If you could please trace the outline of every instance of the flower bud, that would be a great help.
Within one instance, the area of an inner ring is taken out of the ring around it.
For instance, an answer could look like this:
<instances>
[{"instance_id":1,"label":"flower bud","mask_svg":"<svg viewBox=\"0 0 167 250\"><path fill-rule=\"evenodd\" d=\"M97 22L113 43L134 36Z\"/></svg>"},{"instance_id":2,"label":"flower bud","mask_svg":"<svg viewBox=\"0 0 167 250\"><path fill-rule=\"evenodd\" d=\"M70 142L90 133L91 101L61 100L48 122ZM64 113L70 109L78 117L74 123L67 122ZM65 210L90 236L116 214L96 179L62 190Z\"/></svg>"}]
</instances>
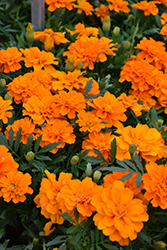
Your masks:
<instances>
[{"instance_id":1,"label":"flower bud","mask_svg":"<svg viewBox=\"0 0 167 250\"><path fill-rule=\"evenodd\" d=\"M130 21L132 21L134 17L133 14L131 14L129 15L127 20Z\"/></svg>"},{"instance_id":2,"label":"flower bud","mask_svg":"<svg viewBox=\"0 0 167 250\"><path fill-rule=\"evenodd\" d=\"M89 178L92 174L92 168L91 163L89 163L86 165L86 169L85 172L86 176L89 176Z\"/></svg>"},{"instance_id":3,"label":"flower bud","mask_svg":"<svg viewBox=\"0 0 167 250\"><path fill-rule=\"evenodd\" d=\"M120 29L117 25L113 30L113 34L116 36L118 36L120 32Z\"/></svg>"},{"instance_id":4,"label":"flower bud","mask_svg":"<svg viewBox=\"0 0 167 250\"><path fill-rule=\"evenodd\" d=\"M161 127L164 121L162 120L164 119L158 119L158 126Z\"/></svg>"},{"instance_id":5,"label":"flower bud","mask_svg":"<svg viewBox=\"0 0 167 250\"><path fill-rule=\"evenodd\" d=\"M0 80L0 87L4 87L3 88L6 86L6 80L2 78Z\"/></svg>"},{"instance_id":6,"label":"flower bud","mask_svg":"<svg viewBox=\"0 0 167 250\"><path fill-rule=\"evenodd\" d=\"M102 24L102 28L104 32L108 32L110 30L111 24L111 20L109 16L105 16Z\"/></svg>"},{"instance_id":7,"label":"flower bud","mask_svg":"<svg viewBox=\"0 0 167 250\"><path fill-rule=\"evenodd\" d=\"M33 28L30 22L29 22L27 27L26 30L26 39L30 47L32 44L34 39L34 35Z\"/></svg>"},{"instance_id":8,"label":"flower bud","mask_svg":"<svg viewBox=\"0 0 167 250\"><path fill-rule=\"evenodd\" d=\"M39 238L34 237L33 240L33 245L36 245L34 246L38 245L39 241Z\"/></svg>"},{"instance_id":9,"label":"flower bud","mask_svg":"<svg viewBox=\"0 0 167 250\"><path fill-rule=\"evenodd\" d=\"M83 66L83 62L79 62L76 66L76 69L80 70L82 67Z\"/></svg>"},{"instance_id":10,"label":"flower bud","mask_svg":"<svg viewBox=\"0 0 167 250\"><path fill-rule=\"evenodd\" d=\"M93 175L93 178L94 182L98 182L100 179L102 174L103 173L98 170L96 170Z\"/></svg>"},{"instance_id":11,"label":"flower bud","mask_svg":"<svg viewBox=\"0 0 167 250\"><path fill-rule=\"evenodd\" d=\"M34 153L31 151L29 151L26 155L25 157L28 162L32 161L34 158Z\"/></svg>"},{"instance_id":12,"label":"flower bud","mask_svg":"<svg viewBox=\"0 0 167 250\"><path fill-rule=\"evenodd\" d=\"M123 44L123 48L127 50L129 49L130 45L131 45L129 41L125 41Z\"/></svg>"},{"instance_id":13,"label":"flower bud","mask_svg":"<svg viewBox=\"0 0 167 250\"><path fill-rule=\"evenodd\" d=\"M161 250L165 249L166 245L163 241L157 241L159 242L155 242L154 245L154 249L157 250Z\"/></svg>"},{"instance_id":14,"label":"flower bud","mask_svg":"<svg viewBox=\"0 0 167 250\"><path fill-rule=\"evenodd\" d=\"M5 93L4 99L7 100L11 100L13 103L13 99L12 95L7 93L6 95Z\"/></svg>"},{"instance_id":15,"label":"flower bud","mask_svg":"<svg viewBox=\"0 0 167 250\"><path fill-rule=\"evenodd\" d=\"M65 67L65 71L70 71L70 72L74 70L74 59L72 58L71 57L67 63L66 63Z\"/></svg>"},{"instance_id":16,"label":"flower bud","mask_svg":"<svg viewBox=\"0 0 167 250\"><path fill-rule=\"evenodd\" d=\"M132 143L132 144L129 145L129 152L132 156L136 151L137 149L137 145Z\"/></svg>"},{"instance_id":17,"label":"flower bud","mask_svg":"<svg viewBox=\"0 0 167 250\"><path fill-rule=\"evenodd\" d=\"M72 165L76 165L79 161L79 157L76 155L71 158L71 163Z\"/></svg>"}]
</instances>

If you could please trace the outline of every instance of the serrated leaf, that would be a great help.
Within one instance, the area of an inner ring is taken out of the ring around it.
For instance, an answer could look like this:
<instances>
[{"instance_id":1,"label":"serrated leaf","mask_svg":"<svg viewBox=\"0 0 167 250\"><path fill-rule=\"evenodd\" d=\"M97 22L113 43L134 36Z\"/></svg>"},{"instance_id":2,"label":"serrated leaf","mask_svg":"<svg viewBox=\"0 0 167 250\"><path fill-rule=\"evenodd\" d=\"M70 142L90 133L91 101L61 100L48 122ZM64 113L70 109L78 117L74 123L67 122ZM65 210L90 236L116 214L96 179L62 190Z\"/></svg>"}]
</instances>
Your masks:
<instances>
[{"instance_id":1,"label":"serrated leaf","mask_svg":"<svg viewBox=\"0 0 167 250\"><path fill-rule=\"evenodd\" d=\"M86 95L85 99L94 99L98 97L99 95L100 97L100 94L92 95L94 94L87 96Z\"/></svg>"},{"instance_id":2,"label":"serrated leaf","mask_svg":"<svg viewBox=\"0 0 167 250\"><path fill-rule=\"evenodd\" d=\"M123 182L126 180L128 180L132 177L133 173L134 172L131 172L121 178L120 180Z\"/></svg>"},{"instance_id":3,"label":"serrated leaf","mask_svg":"<svg viewBox=\"0 0 167 250\"><path fill-rule=\"evenodd\" d=\"M77 245L82 235L80 234L82 233L79 233L75 235L74 239L75 245Z\"/></svg>"},{"instance_id":4,"label":"serrated leaf","mask_svg":"<svg viewBox=\"0 0 167 250\"><path fill-rule=\"evenodd\" d=\"M64 242L64 241L66 237L67 236L61 235L58 236L49 242L47 243L46 244L47 247L53 246L61 243Z\"/></svg>"},{"instance_id":5,"label":"serrated leaf","mask_svg":"<svg viewBox=\"0 0 167 250\"><path fill-rule=\"evenodd\" d=\"M37 152L39 148L40 140L41 142L42 135L40 135L35 142L34 147L34 151Z\"/></svg>"},{"instance_id":6,"label":"serrated leaf","mask_svg":"<svg viewBox=\"0 0 167 250\"><path fill-rule=\"evenodd\" d=\"M60 250L66 250L67 248L66 244L64 243L57 249Z\"/></svg>"},{"instance_id":7,"label":"serrated leaf","mask_svg":"<svg viewBox=\"0 0 167 250\"><path fill-rule=\"evenodd\" d=\"M130 160L126 159L124 159L123 162L125 162L131 169L132 167L132 171L133 170L136 172L138 172L138 170L135 165L136 164L133 164Z\"/></svg>"},{"instance_id":8,"label":"serrated leaf","mask_svg":"<svg viewBox=\"0 0 167 250\"><path fill-rule=\"evenodd\" d=\"M51 151L52 149L57 148L55 147L59 145L63 142L56 142L49 144L45 146L36 153L37 154L39 154Z\"/></svg>"},{"instance_id":9,"label":"serrated leaf","mask_svg":"<svg viewBox=\"0 0 167 250\"><path fill-rule=\"evenodd\" d=\"M30 134L30 135L27 140L27 142L24 146L24 152L26 152L30 151L32 146L33 140L33 134Z\"/></svg>"},{"instance_id":10,"label":"serrated leaf","mask_svg":"<svg viewBox=\"0 0 167 250\"><path fill-rule=\"evenodd\" d=\"M74 214L77 222L78 224L79 218L79 214L76 207L74 207L73 211L74 209Z\"/></svg>"},{"instance_id":11,"label":"serrated leaf","mask_svg":"<svg viewBox=\"0 0 167 250\"><path fill-rule=\"evenodd\" d=\"M92 87L93 81L91 78L87 83L85 87L85 96L89 93Z\"/></svg>"},{"instance_id":12,"label":"serrated leaf","mask_svg":"<svg viewBox=\"0 0 167 250\"><path fill-rule=\"evenodd\" d=\"M134 155L133 160L135 161L137 168L142 172L140 173L144 173L144 170L142 165L140 161L140 159L137 153L135 153L135 157Z\"/></svg>"},{"instance_id":13,"label":"serrated leaf","mask_svg":"<svg viewBox=\"0 0 167 250\"><path fill-rule=\"evenodd\" d=\"M116 154L116 149L117 147L116 142L116 138L114 138L111 143L110 155L111 159L111 164L114 162Z\"/></svg>"},{"instance_id":14,"label":"serrated leaf","mask_svg":"<svg viewBox=\"0 0 167 250\"><path fill-rule=\"evenodd\" d=\"M51 161L53 160L49 157L44 155L35 155L35 158L38 160L44 160Z\"/></svg>"},{"instance_id":15,"label":"serrated leaf","mask_svg":"<svg viewBox=\"0 0 167 250\"><path fill-rule=\"evenodd\" d=\"M118 167L112 166L114 167L100 167L99 170L102 171L116 172L122 172L127 171L127 169L119 167Z\"/></svg>"},{"instance_id":16,"label":"serrated leaf","mask_svg":"<svg viewBox=\"0 0 167 250\"><path fill-rule=\"evenodd\" d=\"M99 230L96 228L95 232L95 236L96 244L99 242L99 238L100 234Z\"/></svg>"},{"instance_id":17,"label":"serrated leaf","mask_svg":"<svg viewBox=\"0 0 167 250\"><path fill-rule=\"evenodd\" d=\"M139 173L136 177L136 178L135 182L138 188L140 188L141 183L142 179L141 178L141 174Z\"/></svg>"},{"instance_id":18,"label":"serrated leaf","mask_svg":"<svg viewBox=\"0 0 167 250\"><path fill-rule=\"evenodd\" d=\"M118 250L119 248L115 246L110 245L113 243L110 244L104 243L101 244L107 249L112 250Z\"/></svg>"},{"instance_id":19,"label":"serrated leaf","mask_svg":"<svg viewBox=\"0 0 167 250\"><path fill-rule=\"evenodd\" d=\"M13 145L13 141L14 133L12 127L11 127L9 131L9 142L11 148Z\"/></svg>"},{"instance_id":20,"label":"serrated leaf","mask_svg":"<svg viewBox=\"0 0 167 250\"><path fill-rule=\"evenodd\" d=\"M92 229L90 232L91 239L91 243L94 244L95 237L94 236L94 231Z\"/></svg>"},{"instance_id":21,"label":"serrated leaf","mask_svg":"<svg viewBox=\"0 0 167 250\"><path fill-rule=\"evenodd\" d=\"M123 161L117 160L116 159L116 163L121 166L125 169L127 170L131 170Z\"/></svg>"},{"instance_id":22,"label":"serrated leaf","mask_svg":"<svg viewBox=\"0 0 167 250\"><path fill-rule=\"evenodd\" d=\"M93 148L94 153L97 154L100 158L101 159L106 162L106 161L103 155L100 151L95 148Z\"/></svg>"},{"instance_id":23,"label":"serrated leaf","mask_svg":"<svg viewBox=\"0 0 167 250\"><path fill-rule=\"evenodd\" d=\"M98 245L96 245L96 250L102 250L102 248Z\"/></svg>"},{"instance_id":24,"label":"serrated leaf","mask_svg":"<svg viewBox=\"0 0 167 250\"><path fill-rule=\"evenodd\" d=\"M81 157L83 158L87 155L90 150L91 149L89 149L85 150L83 153L82 151Z\"/></svg>"},{"instance_id":25,"label":"serrated leaf","mask_svg":"<svg viewBox=\"0 0 167 250\"><path fill-rule=\"evenodd\" d=\"M86 156L85 159L87 162L94 164L99 164L104 162L104 161L100 159L93 156Z\"/></svg>"},{"instance_id":26,"label":"serrated leaf","mask_svg":"<svg viewBox=\"0 0 167 250\"><path fill-rule=\"evenodd\" d=\"M70 215L66 212L64 213L61 214L61 215L64 219L69 221L75 224L76 224L76 223Z\"/></svg>"},{"instance_id":27,"label":"serrated leaf","mask_svg":"<svg viewBox=\"0 0 167 250\"><path fill-rule=\"evenodd\" d=\"M5 146L9 149L10 147L7 140L5 136L1 131L0 134L0 145L4 145Z\"/></svg>"},{"instance_id":28,"label":"serrated leaf","mask_svg":"<svg viewBox=\"0 0 167 250\"><path fill-rule=\"evenodd\" d=\"M21 137L22 135L21 136L22 128L20 128L17 133L15 140L14 147L15 152L17 152L19 148L20 144Z\"/></svg>"}]
</instances>

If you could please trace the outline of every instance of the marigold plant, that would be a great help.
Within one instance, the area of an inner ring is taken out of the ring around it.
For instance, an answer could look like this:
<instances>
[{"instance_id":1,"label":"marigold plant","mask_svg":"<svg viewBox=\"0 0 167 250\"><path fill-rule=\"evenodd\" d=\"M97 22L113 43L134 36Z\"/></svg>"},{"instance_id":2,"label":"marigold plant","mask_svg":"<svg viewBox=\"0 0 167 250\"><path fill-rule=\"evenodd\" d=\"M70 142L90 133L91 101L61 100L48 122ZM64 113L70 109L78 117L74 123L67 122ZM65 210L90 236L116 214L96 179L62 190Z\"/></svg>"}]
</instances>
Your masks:
<instances>
[{"instance_id":1,"label":"marigold plant","mask_svg":"<svg viewBox=\"0 0 167 250\"><path fill-rule=\"evenodd\" d=\"M27 199L26 198L25 194L31 194L33 193L33 189L28 186L31 184L31 175L28 173L24 174L20 171L14 172L10 171L4 176L0 179L0 196L3 196L4 201L8 202L12 200L14 203L23 202Z\"/></svg>"},{"instance_id":2,"label":"marigold plant","mask_svg":"<svg viewBox=\"0 0 167 250\"><path fill-rule=\"evenodd\" d=\"M113 184L112 188L104 188L102 193L95 195L92 199L92 203L96 208L97 212L93 218L95 224L99 230L102 230L104 235L109 236L110 241L117 241L120 245L124 246L125 245L129 245L129 240L133 240L137 238L137 233L140 232L143 227L143 222L147 222L149 217L146 211L147 207L143 205L142 200L135 198L134 197L133 191L125 187L123 182L116 180Z\"/></svg>"},{"instance_id":3,"label":"marigold plant","mask_svg":"<svg viewBox=\"0 0 167 250\"><path fill-rule=\"evenodd\" d=\"M20 63L24 58L22 57L22 53L15 47L10 47L5 50L0 50L0 72L8 73L10 72L14 72L18 70L22 67Z\"/></svg>"}]
</instances>

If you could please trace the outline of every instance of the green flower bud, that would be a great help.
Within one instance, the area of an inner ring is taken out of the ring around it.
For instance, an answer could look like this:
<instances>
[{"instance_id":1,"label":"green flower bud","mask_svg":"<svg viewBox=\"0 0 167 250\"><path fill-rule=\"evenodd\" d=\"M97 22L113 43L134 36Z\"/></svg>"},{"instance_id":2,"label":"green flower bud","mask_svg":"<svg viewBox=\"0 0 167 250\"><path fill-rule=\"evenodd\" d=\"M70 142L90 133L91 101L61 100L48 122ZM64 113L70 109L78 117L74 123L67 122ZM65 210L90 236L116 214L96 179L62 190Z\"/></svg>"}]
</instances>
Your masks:
<instances>
[{"instance_id":1,"label":"green flower bud","mask_svg":"<svg viewBox=\"0 0 167 250\"><path fill-rule=\"evenodd\" d=\"M38 245L39 241L39 238L34 237L33 240L33 245Z\"/></svg>"},{"instance_id":2,"label":"green flower bud","mask_svg":"<svg viewBox=\"0 0 167 250\"><path fill-rule=\"evenodd\" d=\"M5 93L4 99L7 100L11 100L13 103L13 99L12 95L7 93L6 95Z\"/></svg>"},{"instance_id":3,"label":"green flower bud","mask_svg":"<svg viewBox=\"0 0 167 250\"><path fill-rule=\"evenodd\" d=\"M4 87L3 88L6 86L6 80L2 78L0 80L0 87Z\"/></svg>"},{"instance_id":4,"label":"green flower bud","mask_svg":"<svg viewBox=\"0 0 167 250\"><path fill-rule=\"evenodd\" d=\"M155 242L154 245L154 249L157 250L161 250L165 249L166 245L163 241L157 241L159 242Z\"/></svg>"},{"instance_id":5,"label":"green flower bud","mask_svg":"<svg viewBox=\"0 0 167 250\"><path fill-rule=\"evenodd\" d=\"M108 32L110 30L111 24L111 20L109 16L106 16L103 21L102 26L102 28L104 32Z\"/></svg>"},{"instance_id":6,"label":"green flower bud","mask_svg":"<svg viewBox=\"0 0 167 250\"><path fill-rule=\"evenodd\" d=\"M94 182L98 182L100 179L102 174L103 173L98 170L96 170L93 175L93 178Z\"/></svg>"},{"instance_id":7,"label":"green flower bud","mask_svg":"<svg viewBox=\"0 0 167 250\"><path fill-rule=\"evenodd\" d=\"M32 161L34 158L34 152L30 151L26 154L26 156L25 157L28 162Z\"/></svg>"},{"instance_id":8,"label":"green flower bud","mask_svg":"<svg viewBox=\"0 0 167 250\"><path fill-rule=\"evenodd\" d=\"M164 119L158 119L158 123L159 127L161 127L164 121L162 120Z\"/></svg>"},{"instance_id":9,"label":"green flower bud","mask_svg":"<svg viewBox=\"0 0 167 250\"><path fill-rule=\"evenodd\" d=\"M114 35L117 36L118 36L120 32L120 29L117 25L113 30Z\"/></svg>"},{"instance_id":10,"label":"green flower bud","mask_svg":"<svg viewBox=\"0 0 167 250\"><path fill-rule=\"evenodd\" d=\"M26 39L30 47L32 44L34 39L34 35L33 28L30 22L29 22L27 27L26 30Z\"/></svg>"},{"instance_id":11,"label":"green flower bud","mask_svg":"<svg viewBox=\"0 0 167 250\"><path fill-rule=\"evenodd\" d=\"M136 151L137 149L137 145L132 143L133 144L130 144L129 148L129 152L132 156Z\"/></svg>"},{"instance_id":12,"label":"green flower bud","mask_svg":"<svg viewBox=\"0 0 167 250\"><path fill-rule=\"evenodd\" d=\"M79 161L79 157L76 155L71 158L71 163L72 165L76 165Z\"/></svg>"},{"instance_id":13,"label":"green flower bud","mask_svg":"<svg viewBox=\"0 0 167 250\"><path fill-rule=\"evenodd\" d=\"M132 21L134 17L134 16L135 15L131 14L129 15L127 20L130 21Z\"/></svg>"},{"instance_id":14,"label":"green flower bud","mask_svg":"<svg viewBox=\"0 0 167 250\"><path fill-rule=\"evenodd\" d=\"M76 69L80 70L82 67L83 66L83 62L79 62L76 66Z\"/></svg>"},{"instance_id":15,"label":"green flower bud","mask_svg":"<svg viewBox=\"0 0 167 250\"><path fill-rule=\"evenodd\" d=\"M129 41L125 41L123 44L123 48L127 50L129 49L130 45L131 45Z\"/></svg>"},{"instance_id":16,"label":"green flower bud","mask_svg":"<svg viewBox=\"0 0 167 250\"><path fill-rule=\"evenodd\" d=\"M70 72L74 70L74 62L72 62L68 61L65 66L65 71L70 71Z\"/></svg>"},{"instance_id":17,"label":"green flower bud","mask_svg":"<svg viewBox=\"0 0 167 250\"><path fill-rule=\"evenodd\" d=\"M86 176L91 176L92 174L92 168L91 163L88 163L86 166L86 171L85 172Z\"/></svg>"}]
</instances>

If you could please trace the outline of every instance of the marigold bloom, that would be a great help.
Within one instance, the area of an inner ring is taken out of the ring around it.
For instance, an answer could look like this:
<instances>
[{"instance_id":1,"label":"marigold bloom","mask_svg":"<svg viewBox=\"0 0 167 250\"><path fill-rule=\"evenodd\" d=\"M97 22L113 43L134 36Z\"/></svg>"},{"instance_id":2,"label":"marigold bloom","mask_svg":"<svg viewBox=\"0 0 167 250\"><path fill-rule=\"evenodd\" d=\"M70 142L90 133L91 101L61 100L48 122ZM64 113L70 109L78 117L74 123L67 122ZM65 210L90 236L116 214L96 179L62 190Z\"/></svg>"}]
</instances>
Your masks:
<instances>
[{"instance_id":1,"label":"marigold bloom","mask_svg":"<svg viewBox=\"0 0 167 250\"><path fill-rule=\"evenodd\" d=\"M147 207L143 205L142 200L133 197L133 192L128 188L124 187L124 183L116 180L113 184L113 188L104 188L102 193L95 195L92 199L92 203L96 208L97 212L93 218L94 222L98 229L102 230L104 235L109 236L110 241L117 241L120 245L124 246L129 244L129 239L133 240L137 238L137 233L140 232L143 227L143 222L148 221L148 215L146 211Z\"/></svg>"},{"instance_id":2,"label":"marigold bloom","mask_svg":"<svg viewBox=\"0 0 167 250\"><path fill-rule=\"evenodd\" d=\"M154 162L150 162L150 163L146 165L147 173L143 174L142 179L144 184L144 188L146 191L144 195L146 199L150 201L151 199L151 203L153 207L158 207L159 205L162 209L166 209L167 207L167 189L166 185L167 181L167 165L158 165Z\"/></svg>"},{"instance_id":3,"label":"marigold bloom","mask_svg":"<svg viewBox=\"0 0 167 250\"><path fill-rule=\"evenodd\" d=\"M64 222L64 218L61 216L60 205L58 201L57 200L58 195L63 186L68 185L73 175L69 173L65 173L61 172L59 176L58 181L56 179L56 175L53 173L49 173L49 171L45 169L45 173L47 177L48 178L42 178L39 194L34 198L34 202L37 204L37 208L41 207L41 214L45 216L45 218L50 219L52 223L62 224Z\"/></svg>"},{"instance_id":4,"label":"marigold bloom","mask_svg":"<svg viewBox=\"0 0 167 250\"><path fill-rule=\"evenodd\" d=\"M103 128L105 128L105 124L103 124L101 120L92 112L87 112L83 110L84 111L79 112L77 116L78 116L78 120L76 120L76 124L77 122L78 124L81 128L78 130L86 132L88 131L89 132L101 132L99 131Z\"/></svg>"},{"instance_id":5,"label":"marigold bloom","mask_svg":"<svg viewBox=\"0 0 167 250\"><path fill-rule=\"evenodd\" d=\"M57 58L55 58L53 53L44 51L40 51L38 47L31 47L31 48L23 50L24 49L20 49L23 53L25 57L24 60L26 68L33 67L35 72L35 70L39 70L43 68L50 73L51 73L55 71L55 68L50 64L58 65L59 61L58 63Z\"/></svg>"},{"instance_id":6,"label":"marigold bloom","mask_svg":"<svg viewBox=\"0 0 167 250\"><path fill-rule=\"evenodd\" d=\"M44 236L47 236L51 234L55 229L55 227L54 227L51 229L53 223L50 221L46 223L43 230L44 230L45 234L44 232Z\"/></svg>"},{"instance_id":7,"label":"marigold bloom","mask_svg":"<svg viewBox=\"0 0 167 250\"><path fill-rule=\"evenodd\" d=\"M84 95L75 91L71 90L68 92L67 92L63 90L54 96L55 100L55 105L54 112L60 116L64 116L66 115L69 117L67 118L74 119L76 116L76 112L82 111L86 107Z\"/></svg>"},{"instance_id":8,"label":"marigold bloom","mask_svg":"<svg viewBox=\"0 0 167 250\"><path fill-rule=\"evenodd\" d=\"M93 103L88 102L88 105L94 108L95 110L93 111L96 115L98 117L104 122L106 122L105 126L107 127L111 127L114 126L118 128L123 126L121 122L127 121L126 120L127 118L125 114L124 113L126 110L123 104L112 94L108 92L106 92L103 97L101 96L100 96L93 100Z\"/></svg>"},{"instance_id":9,"label":"marigold bloom","mask_svg":"<svg viewBox=\"0 0 167 250\"><path fill-rule=\"evenodd\" d=\"M9 172L16 172L18 167L19 167L19 164L15 162L11 154L11 153L8 152L8 147L7 149L4 145L0 145L0 179L4 176Z\"/></svg>"},{"instance_id":10,"label":"marigold bloom","mask_svg":"<svg viewBox=\"0 0 167 250\"><path fill-rule=\"evenodd\" d=\"M23 114L24 115L29 115L35 124L42 125L45 121L50 124L52 124L56 118L60 117L60 115L55 113L55 97L50 94L51 95L47 95L40 98L41 97L35 96L35 95L28 99L26 103L23 103L23 109L24 107Z\"/></svg>"},{"instance_id":11,"label":"marigold bloom","mask_svg":"<svg viewBox=\"0 0 167 250\"><path fill-rule=\"evenodd\" d=\"M81 23L79 23L75 26L75 30L73 30L67 29L67 30L71 35L72 37L75 34L79 33L76 39L80 38L83 35L97 37L98 35L98 28L90 27L85 27L85 25Z\"/></svg>"},{"instance_id":12,"label":"marigold bloom","mask_svg":"<svg viewBox=\"0 0 167 250\"><path fill-rule=\"evenodd\" d=\"M166 72L167 70L167 54L165 46L165 43L159 41L155 41L154 39L150 37L149 41L145 36L135 48L140 50L142 51L137 54L137 58L138 58L141 60L146 59L146 61L147 61L158 69Z\"/></svg>"},{"instance_id":13,"label":"marigold bloom","mask_svg":"<svg viewBox=\"0 0 167 250\"><path fill-rule=\"evenodd\" d=\"M54 44L59 45L61 43L66 43L70 41L66 39L64 34L61 32L55 32L51 29L46 29L43 31L38 31L34 32L34 40L40 40L43 44L44 42L44 46L45 50L51 50L54 46Z\"/></svg>"},{"instance_id":14,"label":"marigold bloom","mask_svg":"<svg viewBox=\"0 0 167 250\"><path fill-rule=\"evenodd\" d=\"M48 10L52 12L57 9L62 8L66 8L70 11L72 10L74 5L73 4L74 0L45 0L46 4L47 4L49 5Z\"/></svg>"},{"instance_id":15,"label":"marigold bloom","mask_svg":"<svg viewBox=\"0 0 167 250\"><path fill-rule=\"evenodd\" d=\"M87 177L85 179L81 181L77 179L73 180L69 180L71 181L67 185L62 188L59 195L64 201L64 203L68 210L73 210L74 207L76 207L78 212L83 216L89 217L93 214L92 213L96 211L96 207L95 207L91 204L92 198L95 194L97 194L102 191L102 187L93 182L91 178Z\"/></svg>"},{"instance_id":16,"label":"marigold bloom","mask_svg":"<svg viewBox=\"0 0 167 250\"><path fill-rule=\"evenodd\" d=\"M14 203L23 202L27 199L26 198L25 194L32 194L33 192L33 188L32 190L29 186L31 183L31 175L27 173L25 174L19 171L15 172L10 171L4 176L0 179L0 196L3 196L4 201L9 202L11 199Z\"/></svg>"},{"instance_id":17,"label":"marigold bloom","mask_svg":"<svg viewBox=\"0 0 167 250\"><path fill-rule=\"evenodd\" d=\"M160 32L161 35L167 36L167 24L163 26ZM166 38L165 39L166 41Z\"/></svg>"},{"instance_id":18,"label":"marigold bloom","mask_svg":"<svg viewBox=\"0 0 167 250\"><path fill-rule=\"evenodd\" d=\"M66 143L71 144L73 144L75 141L76 136L73 133L73 128L71 124L65 120L55 119L54 118L54 122L51 124L44 124L45 126L40 129L38 129L35 131L38 137L42 134L42 138L40 142L40 146L43 147L51 143L58 142L62 142L57 147L51 150L52 153L56 153L57 152L59 148L63 148L64 147Z\"/></svg>"},{"instance_id":19,"label":"marigold bloom","mask_svg":"<svg viewBox=\"0 0 167 250\"><path fill-rule=\"evenodd\" d=\"M141 1L132 5L133 8L136 8L140 10L144 11L144 15L147 16L151 14L155 16L156 15L159 13L159 10L155 4L155 1L151 1L149 2L145 1Z\"/></svg>"},{"instance_id":20,"label":"marigold bloom","mask_svg":"<svg viewBox=\"0 0 167 250\"><path fill-rule=\"evenodd\" d=\"M151 161L155 161L161 158L165 155L165 151L167 150L167 146L165 146L163 138L162 138L160 133L154 128L149 128L147 125L137 124L138 125L134 128L130 126L124 127L126 128L117 129L116 132L122 136L118 137L117 138L117 151L116 158L120 160L127 159L131 159L129 151L129 146L134 143L137 147L136 151L140 156L142 158L147 162Z\"/></svg>"},{"instance_id":21,"label":"marigold bloom","mask_svg":"<svg viewBox=\"0 0 167 250\"><path fill-rule=\"evenodd\" d=\"M62 56L67 56L68 58L66 62L73 58L74 64L74 69L78 63L82 61L83 65L82 67L84 70L88 65L89 69L94 69L94 63L97 62L103 62L107 60L107 59L106 55L110 55L114 56L115 55L114 51L118 49L113 46L117 45L111 42L113 41L109 38L103 37L99 39L95 37L88 37L85 35L83 35L73 43L72 42L68 48L69 51L65 51Z\"/></svg>"},{"instance_id":22,"label":"marigold bloom","mask_svg":"<svg viewBox=\"0 0 167 250\"><path fill-rule=\"evenodd\" d=\"M119 12L121 11L125 13L129 13L130 11L130 10L127 6L129 3L127 1L119 0L106 0L112 3L108 5L108 7L111 11L114 10L115 12Z\"/></svg>"},{"instance_id":23,"label":"marigold bloom","mask_svg":"<svg viewBox=\"0 0 167 250\"><path fill-rule=\"evenodd\" d=\"M167 13L162 13L161 17L160 18L161 24L162 26L166 24L167 22Z\"/></svg>"},{"instance_id":24,"label":"marigold bloom","mask_svg":"<svg viewBox=\"0 0 167 250\"><path fill-rule=\"evenodd\" d=\"M15 120L13 124L12 125L8 125L6 128L5 132L3 133L5 134L7 139L9 139L9 131L12 127L12 129L14 133L13 137L14 137L15 140L17 133L18 132L20 128L22 128L21 135L21 140L20 140L23 144L27 144L27 140L29 137L34 131L35 127L34 123L32 123L32 121L27 117L24 118L19 120Z\"/></svg>"},{"instance_id":25,"label":"marigold bloom","mask_svg":"<svg viewBox=\"0 0 167 250\"><path fill-rule=\"evenodd\" d=\"M15 47L10 47L5 50L0 50L0 72L8 73L10 72L14 72L18 70L22 67L20 63L19 62L23 60L22 53Z\"/></svg>"},{"instance_id":26,"label":"marigold bloom","mask_svg":"<svg viewBox=\"0 0 167 250\"><path fill-rule=\"evenodd\" d=\"M12 112L10 111L14 108L11 106L12 102L11 100L4 100L0 95L0 120L4 121L2 122L6 124L8 122L8 118L11 118L12 116Z\"/></svg>"},{"instance_id":27,"label":"marigold bloom","mask_svg":"<svg viewBox=\"0 0 167 250\"><path fill-rule=\"evenodd\" d=\"M88 149L89 149L88 155L92 156L99 157L93 150L93 148L94 148L100 151L104 157L106 161L110 161L111 160L110 153L111 143L115 136L111 135L111 132L102 133L98 132L91 132L93 133L89 133L87 137L83 140L82 144L82 148L84 151Z\"/></svg>"},{"instance_id":28,"label":"marigold bloom","mask_svg":"<svg viewBox=\"0 0 167 250\"><path fill-rule=\"evenodd\" d=\"M158 4L162 4L167 7L167 0L155 0L154 3Z\"/></svg>"},{"instance_id":29,"label":"marigold bloom","mask_svg":"<svg viewBox=\"0 0 167 250\"><path fill-rule=\"evenodd\" d=\"M95 9L95 14L98 18L99 16L102 22L106 16L110 16L110 12L109 11L108 6L104 5L105 4L100 4L100 5L99 9L97 6Z\"/></svg>"},{"instance_id":30,"label":"marigold bloom","mask_svg":"<svg viewBox=\"0 0 167 250\"><path fill-rule=\"evenodd\" d=\"M88 0L77 0L77 4L74 4L74 7L78 9L78 13L81 14L83 12L85 12L86 15L92 15L93 7L89 2L86 1Z\"/></svg>"}]
</instances>

